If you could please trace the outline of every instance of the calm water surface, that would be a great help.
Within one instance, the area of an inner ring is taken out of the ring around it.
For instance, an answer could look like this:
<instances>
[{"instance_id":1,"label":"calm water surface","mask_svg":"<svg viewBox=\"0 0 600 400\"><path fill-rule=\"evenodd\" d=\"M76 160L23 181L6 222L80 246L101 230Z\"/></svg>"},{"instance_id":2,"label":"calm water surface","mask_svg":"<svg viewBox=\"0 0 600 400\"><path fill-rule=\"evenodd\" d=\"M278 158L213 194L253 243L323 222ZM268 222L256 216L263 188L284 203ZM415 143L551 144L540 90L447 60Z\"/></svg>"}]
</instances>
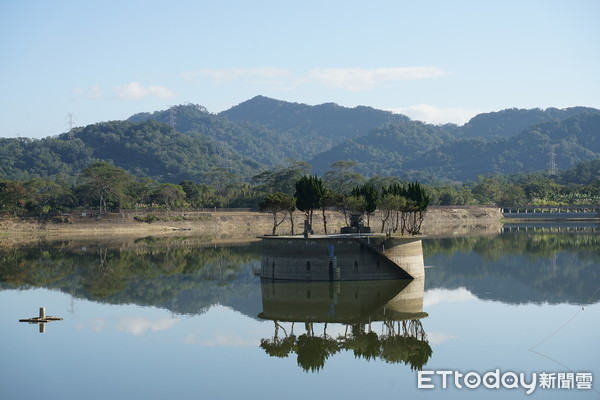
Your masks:
<instances>
[{"instance_id":1,"label":"calm water surface","mask_svg":"<svg viewBox=\"0 0 600 400\"><path fill-rule=\"evenodd\" d=\"M404 311L390 306L389 301L406 291L407 282L292 284L262 281L258 275L263 257L260 243L222 246L175 239L102 244L63 242L36 247L0 250L0 399L251 399L479 398L600 399L600 234L595 226L582 229L517 229L494 236L422 240L426 275L422 303L408 305ZM451 371L484 373L495 371L525 373L528 382L532 373L592 373L593 389L537 389L528 397L524 388L502 389L441 387L441 376L433 375L434 389L417 389L417 371ZM65 319L46 324L42 334L38 325L18 322L23 318L35 317L43 305L47 314Z\"/></svg>"}]
</instances>

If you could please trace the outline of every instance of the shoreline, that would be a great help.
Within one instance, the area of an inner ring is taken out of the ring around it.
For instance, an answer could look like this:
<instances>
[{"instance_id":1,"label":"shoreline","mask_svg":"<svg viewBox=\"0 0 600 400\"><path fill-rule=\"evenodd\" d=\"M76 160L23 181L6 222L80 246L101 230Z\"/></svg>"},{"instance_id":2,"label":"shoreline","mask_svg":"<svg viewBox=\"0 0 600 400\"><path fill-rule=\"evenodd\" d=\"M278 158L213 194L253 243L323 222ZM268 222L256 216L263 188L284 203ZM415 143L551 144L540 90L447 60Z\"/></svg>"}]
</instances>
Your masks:
<instances>
[{"instance_id":1,"label":"shoreline","mask_svg":"<svg viewBox=\"0 0 600 400\"><path fill-rule=\"evenodd\" d=\"M117 213L96 216L82 215L71 215L45 221L23 218L8 218L0 219L0 245L11 243L15 245L52 240L110 241L121 239L132 239L148 237L201 237L213 241L253 241L259 236L272 234L273 217L270 213L247 211L217 211L211 212L139 212ZM422 234L429 237L462 236L477 234L496 234L501 230L503 214L497 208L485 207L431 207L425 215L422 227ZM326 211L327 233L339 233L341 228L346 225L343 213L335 211ZM326 233L321 211L314 213L313 228L316 234ZM292 235L292 224L287 216L285 221L277 228L277 235ZM304 217L303 212L294 212L294 234L301 233ZM370 217L370 225L373 233L381 232L381 220L378 214Z\"/></svg>"},{"instance_id":2,"label":"shoreline","mask_svg":"<svg viewBox=\"0 0 600 400\"><path fill-rule=\"evenodd\" d=\"M92 245L97 244L116 246L122 245L155 244L161 241L165 243L184 243L188 245L202 245L248 243L260 240L260 236L271 236L273 224L273 214L263 212L218 210L214 211L130 212L91 216L87 214L63 216L57 219L41 221L35 218L0 218L0 247L14 247L44 245L52 243ZM519 225L556 223L563 224L600 224L600 219L539 219L505 218L498 208L490 207L430 207L425 216L419 238L449 238L500 234L506 226ZM327 234L337 234L346 223L342 212L326 211ZM276 236L292 235L291 223L288 216L277 229ZM314 215L313 228L316 235L325 234L322 216L319 212ZM294 212L294 233L299 236L303 225L304 213ZM381 232L381 220L378 214L370 217L370 226L374 235Z\"/></svg>"}]
</instances>

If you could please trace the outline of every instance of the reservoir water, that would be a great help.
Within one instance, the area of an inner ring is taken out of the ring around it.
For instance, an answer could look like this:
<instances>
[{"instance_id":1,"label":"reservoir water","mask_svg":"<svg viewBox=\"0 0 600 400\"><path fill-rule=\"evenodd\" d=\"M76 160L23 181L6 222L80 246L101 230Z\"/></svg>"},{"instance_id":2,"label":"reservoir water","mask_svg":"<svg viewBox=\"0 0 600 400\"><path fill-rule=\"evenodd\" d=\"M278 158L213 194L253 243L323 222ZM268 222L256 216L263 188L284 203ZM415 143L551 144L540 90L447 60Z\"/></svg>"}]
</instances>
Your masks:
<instances>
[{"instance_id":1,"label":"reservoir water","mask_svg":"<svg viewBox=\"0 0 600 400\"><path fill-rule=\"evenodd\" d=\"M283 282L259 278L264 256L261 242L221 244L187 236L182 238L97 241L50 241L30 246L0 248L0 399L251 399L478 398L598 399L600 392L600 228L592 223L585 226L543 226L513 227L495 235L422 239L425 284L412 291L410 281L396 280L361 282ZM18 320L37 316L40 307L45 307L46 315L64 318L44 325L24 323ZM535 373L535 386L526 393Z\"/></svg>"}]
</instances>

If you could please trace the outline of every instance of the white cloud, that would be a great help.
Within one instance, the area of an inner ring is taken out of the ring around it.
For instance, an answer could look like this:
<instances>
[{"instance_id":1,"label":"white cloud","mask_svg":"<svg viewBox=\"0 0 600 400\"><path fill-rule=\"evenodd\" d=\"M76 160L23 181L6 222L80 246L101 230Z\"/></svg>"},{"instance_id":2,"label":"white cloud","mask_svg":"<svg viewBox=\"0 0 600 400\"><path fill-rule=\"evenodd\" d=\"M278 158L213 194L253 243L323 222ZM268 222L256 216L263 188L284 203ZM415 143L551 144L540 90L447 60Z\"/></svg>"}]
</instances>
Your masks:
<instances>
[{"instance_id":1,"label":"white cloud","mask_svg":"<svg viewBox=\"0 0 600 400\"><path fill-rule=\"evenodd\" d=\"M432 345L436 345L444 342L455 337L451 335L437 332L427 332L427 338L428 342Z\"/></svg>"},{"instance_id":2,"label":"white cloud","mask_svg":"<svg viewBox=\"0 0 600 400\"><path fill-rule=\"evenodd\" d=\"M241 337L237 332L229 332L219 331L213 333L212 337L204 338L201 339L191 335L184 338L184 343L189 344L210 347L249 347L257 346L260 341L259 339Z\"/></svg>"},{"instance_id":3,"label":"white cloud","mask_svg":"<svg viewBox=\"0 0 600 400\"><path fill-rule=\"evenodd\" d=\"M175 97L175 93L163 86L144 86L137 82L133 81L131 82L114 88L114 91L117 97L121 99L139 99L148 97L167 98Z\"/></svg>"},{"instance_id":4,"label":"white cloud","mask_svg":"<svg viewBox=\"0 0 600 400\"><path fill-rule=\"evenodd\" d=\"M404 67L382 68L365 69L359 68L334 68L314 69L309 72L309 78L322 84L328 87L337 88L352 91L370 90L381 84L399 81L407 81L425 79L430 79L445 75L447 72L437 67L423 66L416 67Z\"/></svg>"},{"instance_id":5,"label":"white cloud","mask_svg":"<svg viewBox=\"0 0 600 400\"><path fill-rule=\"evenodd\" d=\"M423 304L423 308L428 307L438 303L449 302L464 302L476 299L476 296L471 293L470 291L465 288L454 289L456 290L440 289L434 289L428 290L424 293Z\"/></svg>"},{"instance_id":6,"label":"white cloud","mask_svg":"<svg viewBox=\"0 0 600 400\"><path fill-rule=\"evenodd\" d=\"M244 77L265 78L269 79L278 77L289 76L290 72L285 69L273 67L259 67L255 68L249 68L245 69L241 68L227 69L204 69L193 71L188 71L181 74L182 77L187 80L193 80L196 76L201 75L207 76L217 82L230 82Z\"/></svg>"},{"instance_id":7,"label":"white cloud","mask_svg":"<svg viewBox=\"0 0 600 400\"><path fill-rule=\"evenodd\" d=\"M95 332L101 332L104 328L106 324L105 320L101 318L97 318L93 319L90 319L86 321L80 322L76 327L77 330L84 330L88 329Z\"/></svg>"},{"instance_id":8,"label":"white cloud","mask_svg":"<svg viewBox=\"0 0 600 400\"><path fill-rule=\"evenodd\" d=\"M480 112L475 110L470 110L456 107L444 108L437 108L437 107L425 104L389 109L387 110L397 113L406 115L412 119L434 124L454 123L460 125L464 124Z\"/></svg>"},{"instance_id":9,"label":"white cloud","mask_svg":"<svg viewBox=\"0 0 600 400\"><path fill-rule=\"evenodd\" d=\"M163 318L156 320L151 320L143 318L130 318L121 318L118 322L116 329L120 331L124 331L135 335L139 335L149 330L154 331L160 331L168 329L179 321L177 318Z\"/></svg>"},{"instance_id":10,"label":"white cloud","mask_svg":"<svg viewBox=\"0 0 600 400\"><path fill-rule=\"evenodd\" d=\"M73 93L78 96L82 96L91 99L99 99L103 97L103 92L101 88L97 85L87 88L80 88L78 87L73 89Z\"/></svg>"}]
</instances>

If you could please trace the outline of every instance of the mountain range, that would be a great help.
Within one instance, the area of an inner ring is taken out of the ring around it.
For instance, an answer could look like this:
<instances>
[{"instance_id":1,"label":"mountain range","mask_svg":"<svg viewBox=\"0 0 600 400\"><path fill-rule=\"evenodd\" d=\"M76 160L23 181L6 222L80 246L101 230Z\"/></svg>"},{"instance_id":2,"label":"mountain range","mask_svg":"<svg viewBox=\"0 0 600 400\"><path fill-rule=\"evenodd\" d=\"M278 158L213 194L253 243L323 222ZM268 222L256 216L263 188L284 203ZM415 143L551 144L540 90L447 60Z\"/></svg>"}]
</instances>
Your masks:
<instances>
[{"instance_id":1,"label":"mountain range","mask_svg":"<svg viewBox=\"0 0 600 400\"><path fill-rule=\"evenodd\" d=\"M406 180L418 179L424 182L467 181L482 175L498 173L509 174L547 170L549 166L558 169L568 169L581 162L600 158L600 110L584 107L536 109L510 109L477 115L464 125L432 125L413 120L403 115L363 106L349 108L330 103L312 106L257 96L218 114L210 113L202 106L191 104L174 106L166 110L136 114L124 121L111 121L75 128L69 132L42 139L0 139L0 178L24 180L35 177L72 179L92 161L107 160L139 177L150 177L160 181L177 183L187 179L198 182L209 182L215 170L226 171L239 179L247 180L263 170L286 164L290 159L311 163L314 173L321 175L337 160L357 161L355 171L367 175L394 175Z\"/></svg>"}]
</instances>

